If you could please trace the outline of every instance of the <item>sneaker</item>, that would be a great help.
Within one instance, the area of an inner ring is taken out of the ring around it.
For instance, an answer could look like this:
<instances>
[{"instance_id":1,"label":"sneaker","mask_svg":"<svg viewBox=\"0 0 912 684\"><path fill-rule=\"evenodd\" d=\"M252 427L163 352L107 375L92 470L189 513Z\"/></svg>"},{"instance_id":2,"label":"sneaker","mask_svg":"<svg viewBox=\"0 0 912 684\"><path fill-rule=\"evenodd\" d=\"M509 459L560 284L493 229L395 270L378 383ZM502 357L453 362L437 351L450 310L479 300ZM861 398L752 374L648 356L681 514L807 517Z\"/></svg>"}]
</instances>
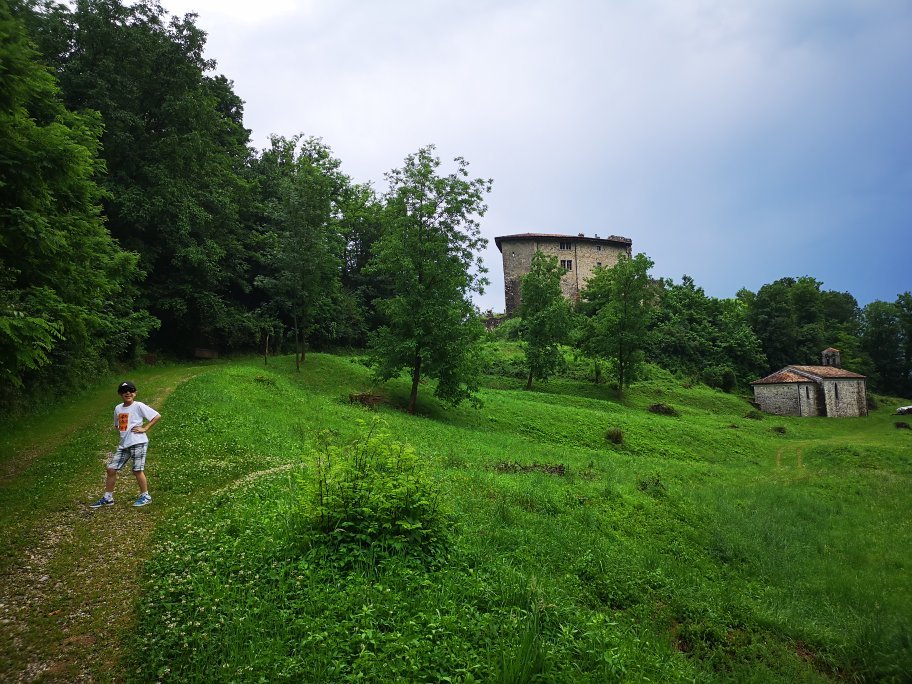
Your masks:
<instances>
[{"instance_id":1,"label":"sneaker","mask_svg":"<svg viewBox=\"0 0 912 684\"><path fill-rule=\"evenodd\" d=\"M91 504L89 508L95 509L107 506L114 506L114 498L109 499L102 497L97 501Z\"/></svg>"},{"instance_id":2,"label":"sneaker","mask_svg":"<svg viewBox=\"0 0 912 684\"><path fill-rule=\"evenodd\" d=\"M139 496L139 498L134 502L133 507L141 507L152 503L152 497L147 493Z\"/></svg>"}]
</instances>

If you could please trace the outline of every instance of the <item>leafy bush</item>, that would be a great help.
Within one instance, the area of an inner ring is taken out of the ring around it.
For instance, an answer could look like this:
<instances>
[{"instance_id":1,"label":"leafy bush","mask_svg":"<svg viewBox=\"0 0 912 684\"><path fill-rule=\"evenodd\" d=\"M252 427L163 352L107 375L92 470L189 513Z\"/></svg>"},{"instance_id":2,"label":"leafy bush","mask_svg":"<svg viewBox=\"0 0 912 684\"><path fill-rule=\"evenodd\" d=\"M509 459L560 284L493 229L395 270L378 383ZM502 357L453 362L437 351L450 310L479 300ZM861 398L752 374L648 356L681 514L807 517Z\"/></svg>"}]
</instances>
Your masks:
<instances>
[{"instance_id":1,"label":"leafy bush","mask_svg":"<svg viewBox=\"0 0 912 684\"><path fill-rule=\"evenodd\" d=\"M666 485L662 482L658 473L641 478L637 484L637 488L642 491L655 497L664 497L667 492Z\"/></svg>"},{"instance_id":2,"label":"leafy bush","mask_svg":"<svg viewBox=\"0 0 912 684\"><path fill-rule=\"evenodd\" d=\"M369 423L359 421L364 433L347 442L331 431L322 432L322 445L314 454L314 475L303 488L310 525L345 567L393 556L411 556L429 564L441 560L447 548L448 521L439 504L439 493L422 466L413 447L392 438L377 418Z\"/></svg>"},{"instance_id":3,"label":"leafy bush","mask_svg":"<svg viewBox=\"0 0 912 684\"><path fill-rule=\"evenodd\" d=\"M898 429L910 429L910 425L907 423L903 421L896 421L894 426Z\"/></svg>"},{"instance_id":4,"label":"leafy bush","mask_svg":"<svg viewBox=\"0 0 912 684\"><path fill-rule=\"evenodd\" d=\"M623 444L623 430L619 428L610 428L605 435L605 439L615 444Z\"/></svg>"},{"instance_id":5,"label":"leafy bush","mask_svg":"<svg viewBox=\"0 0 912 684\"><path fill-rule=\"evenodd\" d=\"M701 376L701 380L707 385L714 388L720 389L726 392L731 392L737 385L737 377L735 372L729 365L714 365L703 369Z\"/></svg>"},{"instance_id":6,"label":"leafy bush","mask_svg":"<svg viewBox=\"0 0 912 684\"><path fill-rule=\"evenodd\" d=\"M649 406L648 410L653 413L661 415L672 416L678 416L679 412L672 407L661 403L657 403Z\"/></svg>"},{"instance_id":7,"label":"leafy bush","mask_svg":"<svg viewBox=\"0 0 912 684\"><path fill-rule=\"evenodd\" d=\"M513 317L504 321L491 330L489 334L491 338L496 340L513 341L519 341L522 323L522 319L518 317Z\"/></svg>"},{"instance_id":8,"label":"leafy bush","mask_svg":"<svg viewBox=\"0 0 912 684\"><path fill-rule=\"evenodd\" d=\"M764 420L764 415L760 410L752 409L745 414L744 418L755 420Z\"/></svg>"}]
</instances>

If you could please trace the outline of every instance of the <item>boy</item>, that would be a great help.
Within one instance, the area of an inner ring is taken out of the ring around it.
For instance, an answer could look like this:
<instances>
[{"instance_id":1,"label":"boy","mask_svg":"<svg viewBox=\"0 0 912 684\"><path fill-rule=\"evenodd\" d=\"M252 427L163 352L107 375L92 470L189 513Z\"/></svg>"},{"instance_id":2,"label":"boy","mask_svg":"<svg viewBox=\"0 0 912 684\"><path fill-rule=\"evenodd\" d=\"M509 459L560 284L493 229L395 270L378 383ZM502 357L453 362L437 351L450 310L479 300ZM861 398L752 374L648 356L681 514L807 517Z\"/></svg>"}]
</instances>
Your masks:
<instances>
[{"instance_id":1,"label":"boy","mask_svg":"<svg viewBox=\"0 0 912 684\"><path fill-rule=\"evenodd\" d=\"M152 499L148 492L147 481L144 472L145 458L149 440L146 433L160 419L160 414L152 408L141 402L135 401L136 385L129 381L123 381L117 390L124 401L114 409L114 425L120 432L120 441L117 449L108 462L104 497L91 505L91 509L114 505L113 493L118 472L129 460L133 461L132 469L140 491L140 495L133 505L139 507L152 503Z\"/></svg>"}]
</instances>

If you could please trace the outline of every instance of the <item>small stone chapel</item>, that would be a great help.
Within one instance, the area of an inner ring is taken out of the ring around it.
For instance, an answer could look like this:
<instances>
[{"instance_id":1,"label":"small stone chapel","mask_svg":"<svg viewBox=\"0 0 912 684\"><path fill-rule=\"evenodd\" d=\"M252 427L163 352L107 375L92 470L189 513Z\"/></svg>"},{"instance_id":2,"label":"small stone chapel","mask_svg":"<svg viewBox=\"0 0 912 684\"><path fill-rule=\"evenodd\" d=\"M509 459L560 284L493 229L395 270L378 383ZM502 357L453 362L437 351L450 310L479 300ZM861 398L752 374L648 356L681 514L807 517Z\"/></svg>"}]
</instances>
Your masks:
<instances>
[{"instance_id":1,"label":"small stone chapel","mask_svg":"<svg viewBox=\"0 0 912 684\"><path fill-rule=\"evenodd\" d=\"M772 374L751 383L754 391L755 403L765 412L778 415L799 416L855 417L867 415L866 390L866 377L841 368L840 350L828 347L821 354L823 364L818 366L802 365L790 365Z\"/></svg>"}]
</instances>

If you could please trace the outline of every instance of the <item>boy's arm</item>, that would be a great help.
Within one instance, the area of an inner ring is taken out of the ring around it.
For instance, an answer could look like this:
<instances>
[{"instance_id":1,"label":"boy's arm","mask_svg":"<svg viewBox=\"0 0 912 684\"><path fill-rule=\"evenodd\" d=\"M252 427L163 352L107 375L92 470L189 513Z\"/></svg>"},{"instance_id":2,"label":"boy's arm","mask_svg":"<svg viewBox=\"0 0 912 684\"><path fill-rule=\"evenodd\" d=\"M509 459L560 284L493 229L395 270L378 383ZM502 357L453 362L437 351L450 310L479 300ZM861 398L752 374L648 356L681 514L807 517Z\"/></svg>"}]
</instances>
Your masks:
<instances>
[{"instance_id":1,"label":"boy's arm","mask_svg":"<svg viewBox=\"0 0 912 684\"><path fill-rule=\"evenodd\" d=\"M143 426L138 426L134 427L132 431L135 433L144 433L148 431L162 416L159 413Z\"/></svg>"}]
</instances>

